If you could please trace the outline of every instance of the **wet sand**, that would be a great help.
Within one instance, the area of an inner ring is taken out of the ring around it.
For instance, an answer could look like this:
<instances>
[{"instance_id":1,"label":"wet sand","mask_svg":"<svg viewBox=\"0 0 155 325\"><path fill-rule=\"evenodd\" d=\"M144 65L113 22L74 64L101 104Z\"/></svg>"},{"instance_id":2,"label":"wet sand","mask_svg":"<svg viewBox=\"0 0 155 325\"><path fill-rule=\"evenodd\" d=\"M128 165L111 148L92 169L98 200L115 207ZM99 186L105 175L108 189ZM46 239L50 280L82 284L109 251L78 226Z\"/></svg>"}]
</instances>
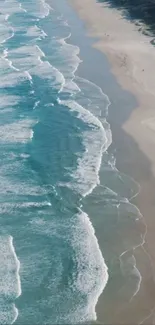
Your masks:
<instances>
[{"instance_id":1,"label":"wet sand","mask_svg":"<svg viewBox=\"0 0 155 325\"><path fill-rule=\"evenodd\" d=\"M128 91L133 94L136 100L136 109L132 110L128 109L128 102L126 102L126 106L112 105L109 110L109 121L111 125L113 136L113 145L116 149L116 158L117 166L119 170L134 178L141 185L141 190L138 196L132 200L139 208L144 218L147 227L147 231L144 245L136 249L134 253L142 278L141 286L137 295L130 301L123 303L122 307L114 301L109 300L109 304L104 292L100 298L96 309L99 323L103 324L106 318L106 324L154 324L155 318L155 245L154 232L155 234L155 73L155 49L150 43L150 38L140 33L137 26L130 22L125 20L117 10L109 8L98 3L94 0L69 0L85 23L89 36L100 39L94 43L94 47L98 49L106 55L110 63L112 72L123 89Z\"/></svg>"}]
</instances>

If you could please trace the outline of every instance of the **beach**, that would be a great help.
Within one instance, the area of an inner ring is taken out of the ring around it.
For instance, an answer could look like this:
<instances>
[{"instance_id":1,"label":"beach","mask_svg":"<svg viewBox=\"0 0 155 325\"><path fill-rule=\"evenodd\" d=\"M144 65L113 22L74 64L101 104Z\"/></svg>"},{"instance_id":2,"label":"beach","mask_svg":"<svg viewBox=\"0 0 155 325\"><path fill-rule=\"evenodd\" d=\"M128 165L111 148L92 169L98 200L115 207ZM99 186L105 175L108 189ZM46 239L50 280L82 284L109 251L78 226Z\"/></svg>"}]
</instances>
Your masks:
<instances>
[{"instance_id":1,"label":"beach","mask_svg":"<svg viewBox=\"0 0 155 325\"><path fill-rule=\"evenodd\" d=\"M1 4L0 27L0 69L1 73L0 86L0 177L1 181L0 212L0 324L14 324L19 325L40 324L45 325L102 324L154 324L155 286L154 282L155 266L154 239L155 225L154 218L155 212L154 195L155 189L154 118L154 54L153 39L139 32L139 22L136 26L126 17L125 13L98 3L93 0L47 0L6 0Z\"/></svg>"},{"instance_id":2,"label":"beach","mask_svg":"<svg viewBox=\"0 0 155 325\"><path fill-rule=\"evenodd\" d=\"M105 4L100 4L93 0L86 1L78 0L71 0L70 3L84 22L86 27L87 35L97 39L92 45L106 55L111 66L112 72L123 89L128 91L133 94L136 99L135 109L124 113L121 108L117 107L117 111L109 107L109 121L112 128L113 138L116 149L116 164L119 170L132 177L140 184L140 193L132 200L139 208L143 216L147 229L144 245L137 248L134 253L136 258L137 264L142 276L142 280L139 292L132 300L119 309L114 299L113 305L109 306L109 312L107 312L107 308L104 291L99 301L97 307L98 320L102 323L106 314L106 323L111 324L153 324L154 314L155 284L154 285L155 263L154 238L155 226L154 218L155 212L154 198L155 186L155 158L154 149L155 141L154 137L155 125L155 114L154 110L155 100L154 86L155 82L155 76L152 72L155 67L155 48L150 44L151 38L144 35L138 31L138 27L131 22L126 20L118 10L109 7Z\"/></svg>"}]
</instances>

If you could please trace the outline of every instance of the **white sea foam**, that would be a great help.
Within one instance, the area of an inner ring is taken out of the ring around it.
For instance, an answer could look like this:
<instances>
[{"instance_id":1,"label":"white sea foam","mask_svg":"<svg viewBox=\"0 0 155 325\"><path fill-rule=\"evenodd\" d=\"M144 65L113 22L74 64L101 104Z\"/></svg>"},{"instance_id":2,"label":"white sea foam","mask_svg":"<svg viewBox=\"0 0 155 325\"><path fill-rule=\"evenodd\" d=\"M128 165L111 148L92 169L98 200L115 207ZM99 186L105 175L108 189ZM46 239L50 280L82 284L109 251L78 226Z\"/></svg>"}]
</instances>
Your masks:
<instances>
[{"instance_id":1,"label":"white sea foam","mask_svg":"<svg viewBox=\"0 0 155 325\"><path fill-rule=\"evenodd\" d=\"M36 101L33 107L33 109L36 109L38 106L40 102L41 101Z\"/></svg>"},{"instance_id":2,"label":"white sea foam","mask_svg":"<svg viewBox=\"0 0 155 325\"><path fill-rule=\"evenodd\" d=\"M79 105L76 101L72 100L62 100L58 99L58 103L59 103L66 106L71 110L69 111L75 112L77 117L78 118L82 120L87 124L93 127L95 127L103 129L103 128L102 124L99 119L88 110L83 107L84 106Z\"/></svg>"},{"instance_id":3,"label":"white sea foam","mask_svg":"<svg viewBox=\"0 0 155 325\"><path fill-rule=\"evenodd\" d=\"M51 65L48 61L43 61L45 62L41 62L40 65L36 66L37 67L30 69L32 77L34 75L36 75L40 77L40 78L47 79L50 83L51 86L57 88L60 92L65 82L65 80L63 74L57 69Z\"/></svg>"},{"instance_id":4,"label":"white sea foam","mask_svg":"<svg viewBox=\"0 0 155 325\"><path fill-rule=\"evenodd\" d=\"M108 97L103 91L100 87L86 79L77 76L74 78L75 84L76 82L78 86L81 90L81 94L82 98L83 101L83 97L89 100L88 109L90 111L97 117L99 118L101 122L105 122L105 119L108 115L108 109L111 103Z\"/></svg>"},{"instance_id":5,"label":"white sea foam","mask_svg":"<svg viewBox=\"0 0 155 325\"><path fill-rule=\"evenodd\" d=\"M11 236L0 236L0 258L1 262L0 277L1 281L0 282L0 295L5 295L5 296L9 295L12 298L13 295L14 299L18 297L21 293L21 288L19 276L19 272L20 264L15 253L15 251L13 245L13 240Z\"/></svg>"},{"instance_id":6,"label":"white sea foam","mask_svg":"<svg viewBox=\"0 0 155 325\"><path fill-rule=\"evenodd\" d=\"M36 57L41 56L45 56L44 52L40 49L38 45L25 45L9 51L9 55L13 54L13 58L16 55L18 55L19 58L20 55L24 55L23 59L27 56L33 56L31 57L36 56Z\"/></svg>"},{"instance_id":7,"label":"white sea foam","mask_svg":"<svg viewBox=\"0 0 155 325\"><path fill-rule=\"evenodd\" d=\"M23 11L22 7L21 9L21 4L16 0L10 0L6 1L1 1L0 6L0 12L4 15L9 15L9 16L15 13L17 13ZM2 2L2 6L1 4Z\"/></svg>"},{"instance_id":8,"label":"white sea foam","mask_svg":"<svg viewBox=\"0 0 155 325\"><path fill-rule=\"evenodd\" d=\"M33 232L36 233L43 234L51 238L60 238L61 242L68 242L67 246L71 246L74 253L69 257L73 260L74 266L74 270L71 278L71 282L67 289L63 292L63 288L60 295L58 287L65 275L63 268L63 259L66 253L68 253L63 250L58 251L58 259L55 260L56 270L58 269L58 273L56 278L51 277L48 287L51 291L56 290L57 293L53 299L57 299L60 304L60 308L58 318L60 322L61 319L65 323L76 323L96 320L95 308L98 298L103 290L108 280L108 274L107 267L102 256L93 227L86 213L79 210L79 213L65 221L54 218L47 218L42 214L37 217L30 220L30 225ZM77 296L80 296L80 300L76 300ZM67 302L66 306L64 311L63 306Z\"/></svg>"},{"instance_id":9,"label":"white sea foam","mask_svg":"<svg viewBox=\"0 0 155 325\"><path fill-rule=\"evenodd\" d=\"M21 3L19 3L19 7L22 11L27 12L27 10L23 8Z\"/></svg>"},{"instance_id":10,"label":"white sea foam","mask_svg":"<svg viewBox=\"0 0 155 325\"><path fill-rule=\"evenodd\" d=\"M128 286L130 286L131 287L128 289L126 288L126 295L128 292L130 288L130 303L134 297L135 297L138 292L139 291L142 280L142 277L139 271L136 266L136 260L133 254L127 251L123 253L122 253L120 257L120 268L123 275L126 279L126 287ZM131 281L132 279L132 283Z\"/></svg>"},{"instance_id":11,"label":"white sea foam","mask_svg":"<svg viewBox=\"0 0 155 325\"><path fill-rule=\"evenodd\" d=\"M7 109L10 108L10 109L14 106L18 104L21 99L20 97L11 95L0 95L0 112L7 108Z\"/></svg>"},{"instance_id":12,"label":"white sea foam","mask_svg":"<svg viewBox=\"0 0 155 325\"><path fill-rule=\"evenodd\" d=\"M30 155L25 153L21 153L23 154L20 154L20 157L24 159L26 159L30 157Z\"/></svg>"},{"instance_id":13,"label":"white sea foam","mask_svg":"<svg viewBox=\"0 0 155 325\"><path fill-rule=\"evenodd\" d=\"M77 312L76 318L76 322L81 321L89 321L96 320L96 315L95 308L99 297L106 285L108 280L108 274L107 267L99 247L97 239L95 235L94 229L86 213L79 211L79 213L77 216L77 223L74 229L73 236L73 246L76 251L77 275L73 284L73 288L74 287L83 295L87 295L87 303L84 307L83 313Z\"/></svg>"},{"instance_id":14,"label":"white sea foam","mask_svg":"<svg viewBox=\"0 0 155 325\"><path fill-rule=\"evenodd\" d=\"M107 139L106 134L102 128L98 130L88 131L83 132L83 143L85 150L85 151L82 157L77 160L78 165L76 170L72 175L74 179L74 189L79 191L83 196L85 196L91 193L92 191L96 186L96 185L100 184L99 174L102 158L103 151L107 149Z\"/></svg>"},{"instance_id":15,"label":"white sea foam","mask_svg":"<svg viewBox=\"0 0 155 325\"><path fill-rule=\"evenodd\" d=\"M30 71L24 71L25 74L27 78L30 82L31 86L33 84L32 77L29 72Z\"/></svg>"},{"instance_id":16,"label":"white sea foam","mask_svg":"<svg viewBox=\"0 0 155 325\"><path fill-rule=\"evenodd\" d=\"M11 61L11 66L18 71L23 71L28 70L28 71L42 62L40 58L45 56L44 52L40 49L38 45L32 45L30 46L26 45L28 46L23 46L16 49L10 51L6 53L6 49L5 52L5 57L8 57L8 62L10 57L11 58L10 63ZM13 66L12 64L13 62Z\"/></svg>"},{"instance_id":17,"label":"white sea foam","mask_svg":"<svg viewBox=\"0 0 155 325\"><path fill-rule=\"evenodd\" d=\"M14 304L12 303L8 304L1 302L0 311L0 315L1 325L12 324L14 323L18 316L18 311Z\"/></svg>"},{"instance_id":18,"label":"white sea foam","mask_svg":"<svg viewBox=\"0 0 155 325\"><path fill-rule=\"evenodd\" d=\"M51 81L51 85L57 87L60 92L63 88L65 83L65 79L62 73L58 69L54 67L47 61L42 62L41 58L45 56L44 52L40 49L38 45L34 45L28 46L28 45L9 51L9 54L6 48L4 51L4 54L2 58L6 62L5 67L2 62L1 66L3 66L2 72L4 76L3 77L3 87L9 86L13 86L23 80L25 75L27 76L31 84L33 83L32 79L32 75L36 75L41 78L48 79L48 81ZM14 70L15 70L19 73L14 75L11 71L8 79L6 76L8 66ZM24 74L21 73L24 72Z\"/></svg>"},{"instance_id":19,"label":"white sea foam","mask_svg":"<svg viewBox=\"0 0 155 325\"><path fill-rule=\"evenodd\" d=\"M13 67L12 61L7 58L8 54L8 50L6 48L3 52L3 54L2 58L4 58L8 64L10 68L11 68L16 71L19 71L19 69L17 69L14 65Z\"/></svg>"},{"instance_id":20,"label":"white sea foam","mask_svg":"<svg viewBox=\"0 0 155 325\"><path fill-rule=\"evenodd\" d=\"M29 80L28 75L22 72L18 71L16 71L10 67L10 62L3 57L4 58L0 58L0 72L1 76L0 81L0 87L2 88L9 87L13 87L24 81Z\"/></svg>"},{"instance_id":21,"label":"white sea foam","mask_svg":"<svg viewBox=\"0 0 155 325\"><path fill-rule=\"evenodd\" d=\"M0 178L1 186L0 190L1 198L3 194L4 195L9 197L13 195L26 195L41 196L46 194L46 190L45 190L38 185L34 184L35 183L30 180L32 179L29 179L29 185L28 182L20 181L16 180L16 183L14 182L6 176L6 177L0 175ZM8 204L4 205L2 205L2 209L3 213L4 211L8 212L4 209L7 209L9 206ZM10 204L10 210L11 208L12 210L12 206ZM47 200L46 206L47 205L49 205Z\"/></svg>"},{"instance_id":22,"label":"white sea foam","mask_svg":"<svg viewBox=\"0 0 155 325\"><path fill-rule=\"evenodd\" d=\"M27 142L31 138L32 132L32 128L35 123L36 125L36 121L27 119L23 120L19 120L19 121L8 124L6 124L0 125L0 143L23 143Z\"/></svg>"},{"instance_id":23,"label":"white sea foam","mask_svg":"<svg viewBox=\"0 0 155 325\"><path fill-rule=\"evenodd\" d=\"M7 114L12 112L13 110L11 107L9 108L5 108L7 109L0 110L0 114Z\"/></svg>"},{"instance_id":24,"label":"white sea foam","mask_svg":"<svg viewBox=\"0 0 155 325\"><path fill-rule=\"evenodd\" d=\"M19 272L20 267L20 263L16 255L14 246L13 245L13 239L11 236L5 235L1 235L0 238L0 259L1 263L0 274L0 299L1 303L0 312L0 316L1 324L7 324L11 323L11 325L16 318L18 313L16 308L13 302L15 299L21 295L21 286ZM9 298L10 302L7 307L6 305L6 299L8 302Z\"/></svg>"},{"instance_id":25,"label":"white sea foam","mask_svg":"<svg viewBox=\"0 0 155 325\"><path fill-rule=\"evenodd\" d=\"M14 36L14 31L12 27L2 24L0 24L0 43L2 44L6 42L6 41Z\"/></svg>"},{"instance_id":26,"label":"white sea foam","mask_svg":"<svg viewBox=\"0 0 155 325\"><path fill-rule=\"evenodd\" d=\"M28 201L30 202L17 202L12 203L8 202L4 203L1 203L0 208L0 213L10 213L15 210L17 211L21 209L23 210L24 209L27 211L28 208L41 208L51 206L51 203L48 201L36 202L32 202ZM16 194L20 194L20 187L18 191L17 192L18 183L17 186L14 192ZM26 192L24 190L22 194L26 194L28 193L28 189ZM32 194L32 191L30 190L31 191L30 194ZM25 184L24 187L26 186ZM34 187L33 190L34 192ZM4 190L5 192L5 189Z\"/></svg>"},{"instance_id":27,"label":"white sea foam","mask_svg":"<svg viewBox=\"0 0 155 325\"><path fill-rule=\"evenodd\" d=\"M28 56L24 58L15 58L13 59L13 66L12 63L11 63L10 67L11 66L17 71L22 71L29 70L34 67L36 67L37 63L38 57ZM11 62L12 62L11 60L10 63Z\"/></svg>"},{"instance_id":28,"label":"white sea foam","mask_svg":"<svg viewBox=\"0 0 155 325\"><path fill-rule=\"evenodd\" d=\"M63 75L58 69L53 66L47 61L42 61L41 58L45 56L44 52L40 49L38 45L32 45L30 46L26 45L28 46L23 46L17 49L10 51L9 56L7 52L8 57L11 57L14 67L21 72L21 71L25 72L29 79L31 84L33 83L32 78L33 75L37 75L41 78L46 79L51 82L51 86L56 88L61 91L65 83L65 80ZM27 69L27 71L24 70Z\"/></svg>"},{"instance_id":29,"label":"white sea foam","mask_svg":"<svg viewBox=\"0 0 155 325\"><path fill-rule=\"evenodd\" d=\"M66 80L64 85L63 88L63 92L71 93L71 96L75 96L73 95L76 94L81 91L81 90L76 83L72 80Z\"/></svg>"},{"instance_id":30,"label":"white sea foam","mask_svg":"<svg viewBox=\"0 0 155 325\"><path fill-rule=\"evenodd\" d=\"M29 27L26 32L26 35L30 37L34 37L43 38L47 37L47 34L41 29L35 25L30 27Z\"/></svg>"},{"instance_id":31,"label":"white sea foam","mask_svg":"<svg viewBox=\"0 0 155 325\"><path fill-rule=\"evenodd\" d=\"M8 14L6 14L5 17L5 21L7 21L8 20L10 15Z\"/></svg>"},{"instance_id":32,"label":"white sea foam","mask_svg":"<svg viewBox=\"0 0 155 325\"><path fill-rule=\"evenodd\" d=\"M80 89L73 79L74 79L75 73L81 61L78 55L79 55L79 47L74 45L68 44L66 41L70 38L71 34L70 33L67 37L60 39L56 40L56 43L62 45L57 47L56 56L56 58L59 57L62 59L56 62L58 62L58 66L57 67L65 77L65 83L62 88L63 92L67 92L76 93L80 91Z\"/></svg>"},{"instance_id":33,"label":"white sea foam","mask_svg":"<svg viewBox=\"0 0 155 325\"><path fill-rule=\"evenodd\" d=\"M44 18L48 16L50 11L51 9L52 11L52 9L49 4L46 3L45 0L38 0L37 1L29 2L25 2L23 7L22 5L22 8L26 10L26 11L32 13L30 14L34 16L35 17L40 18Z\"/></svg>"},{"instance_id":34,"label":"white sea foam","mask_svg":"<svg viewBox=\"0 0 155 325\"><path fill-rule=\"evenodd\" d=\"M15 297L19 297L21 294L21 285L19 273L20 267L20 263L16 255L15 249L13 243L13 238L11 235L9 238L11 250L12 253L16 264L16 273L17 289L17 296Z\"/></svg>"},{"instance_id":35,"label":"white sea foam","mask_svg":"<svg viewBox=\"0 0 155 325\"><path fill-rule=\"evenodd\" d=\"M64 38L59 39L58 42L59 43L63 46L60 47L60 52L63 51L63 56L64 54L67 59L67 57L71 58L71 56L74 56L72 57L77 56L77 58L80 52L80 50L78 46L71 44L70 44L66 42L69 38L70 40L71 34L70 32L69 35ZM79 61L80 63L81 61L78 57Z\"/></svg>"},{"instance_id":36,"label":"white sea foam","mask_svg":"<svg viewBox=\"0 0 155 325\"><path fill-rule=\"evenodd\" d=\"M73 256L71 253L69 260L73 258L74 270L68 288L63 291L63 286L60 295L58 287L65 275L64 270L65 264L63 264L63 260L67 252L63 250L58 251L58 260L55 259L56 272L58 272L56 278L51 277L48 287L52 293L55 289L57 293L54 297L55 301L57 298L60 305L58 319L66 324L92 321L96 320L96 315L95 308L98 298L106 285L108 278L108 271L98 244L93 227L86 213L79 210L79 213L75 215L70 219L65 221L53 218L46 219L44 214L31 220L30 223L31 228L34 233L44 234L50 238L60 238L61 242L68 243L67 246L72 246ZM67 304L64 311L63 304ZM68 282L70 277L68 276ZM76 299L80 296L80 299Z\"/></svg>"},{"instance_id":37,"label":"white sea foam","mask_svg":"<svg viewBox=\"0 0 155 325\"><path fill-rule=\"evenodd\" d=\"M85 150L82 156L83 157L79 157L77 163L78 163L77 168L71 175L73 177L73 181L67 185L80 193L85 196L91 193L92 191L100 181L99 178L99 172L101 164L103 151L106 151L109 143L107 137L106 131L103 126L99 119L96 117L89 111L74 101L70 100L60 100L59 98L58 102L66 106L73 112L77 113L77 118L81 119L90 127L88 131L84 131L82 134L82 139Z\"/></svg>"},{"instance_id":38,"label":"white sea foam","mask_svg":"<svg viewBox=\"0 0 155 325\"><path fill-rule=\"evenodd\" d=\"M0 18L0 26L2 24L6 24L7 21L9 17L9 14L5 14L1 13Z\"/></svg>"}]
</instances>

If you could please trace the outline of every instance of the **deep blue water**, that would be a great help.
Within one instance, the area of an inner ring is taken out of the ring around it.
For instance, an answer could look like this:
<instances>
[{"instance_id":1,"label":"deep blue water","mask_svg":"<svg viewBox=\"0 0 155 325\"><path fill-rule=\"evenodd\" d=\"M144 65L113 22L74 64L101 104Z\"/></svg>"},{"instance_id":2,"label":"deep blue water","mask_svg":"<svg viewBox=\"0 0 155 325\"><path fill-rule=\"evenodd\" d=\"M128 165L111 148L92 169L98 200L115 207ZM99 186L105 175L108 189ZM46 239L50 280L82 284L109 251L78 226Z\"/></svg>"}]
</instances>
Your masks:
<instances>
[{"instance_id":1,"label":"deep blue water","mask_svg":"<svg viewBox=\"0 0 155 325\"><path fill-rule=\"evenodd\" d=\"M115 166L115 160L107 155L106 151L111 142L111 131L106 119L110 102L107 96L99 87L85 79L75 76L76 71L80 63L80 49L76 46L70 44L71 29L62 13L52 8L42 0L28 0L20 2L16 0L0 1L0 71L0 175L1 181L0 194L0 257L1 261L0 274L0 324L67 324L92 321L96 320L95 306L108 280L108 271L93 228L88 215L84 211L83 202L100 183L99 174L103 154L104 154L105 176L104 192L102 187L101 196L110 207L124 212L127 203L127 225L129 226L129 214L131 214L133 224L139 213L127 199L120 199L126 195L129 199L133 194L132 189L133 183L119 174ZM120 252L127 251L131 244L127 242ZM129 189L120 186L120 178L122 183L129 183ZM136 244L139 245L139 237L136 236ZM105 205L105 216L109 211ZM109 216L116 215L114 210ZM133 259L134 271L137 270ZM138 272L138 286L140 280ZM112 190L108 189L109 183ZM109 234L113 231L110 227ZM107 230L110 224L108 220Z\"/></svg>"}]
</instances>

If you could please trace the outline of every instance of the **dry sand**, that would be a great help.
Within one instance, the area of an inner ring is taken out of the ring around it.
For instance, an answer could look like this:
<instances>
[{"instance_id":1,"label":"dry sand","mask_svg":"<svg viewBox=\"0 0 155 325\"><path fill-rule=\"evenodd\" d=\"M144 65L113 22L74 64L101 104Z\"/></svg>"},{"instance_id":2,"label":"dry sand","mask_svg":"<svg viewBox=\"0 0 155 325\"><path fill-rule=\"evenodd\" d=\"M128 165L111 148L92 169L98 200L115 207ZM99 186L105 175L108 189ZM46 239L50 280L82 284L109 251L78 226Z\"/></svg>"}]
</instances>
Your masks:
<instances>
[{"instance_id":1,"label":"dry sand","mask_svg":"<svg viewBox=\"0 0 155 325\"><path fill-rule=\"evenodd\" d=\"M97 308L98 319L102 324L104 321L104 316L106 313L106 322L109 324L155 324L155 224L155 48L150 43L151 38L142 34L138 30L139 27L124 19L120 12L115 9L109 8L105 5L97 3L95 0L69 0L79 15L86 23L87 29L90 36L98 37L100 39L94 45L96 48L105 53L111 65L113 73L122 87L135 95L137 99L138 106L131 114L129 118L122 127L125 132L136 142L138 150L140 149L143 154L138 156L128 138L128 143L124 143L124 158L120 164L119 168L135 178L141 184L141 191L136 199L136 203L140 208L145 220L147 227L146 243L143 248L137 249L136 254L136 258L143 278L140 290L135 298L121 309L120 311L115 301L112 305L105 306L104 296L103 294L99 300ZM145 159L140 159L145 155ZM146 251L145 257L144 259L144 251Z\"/></svg>"}]
</instances>

